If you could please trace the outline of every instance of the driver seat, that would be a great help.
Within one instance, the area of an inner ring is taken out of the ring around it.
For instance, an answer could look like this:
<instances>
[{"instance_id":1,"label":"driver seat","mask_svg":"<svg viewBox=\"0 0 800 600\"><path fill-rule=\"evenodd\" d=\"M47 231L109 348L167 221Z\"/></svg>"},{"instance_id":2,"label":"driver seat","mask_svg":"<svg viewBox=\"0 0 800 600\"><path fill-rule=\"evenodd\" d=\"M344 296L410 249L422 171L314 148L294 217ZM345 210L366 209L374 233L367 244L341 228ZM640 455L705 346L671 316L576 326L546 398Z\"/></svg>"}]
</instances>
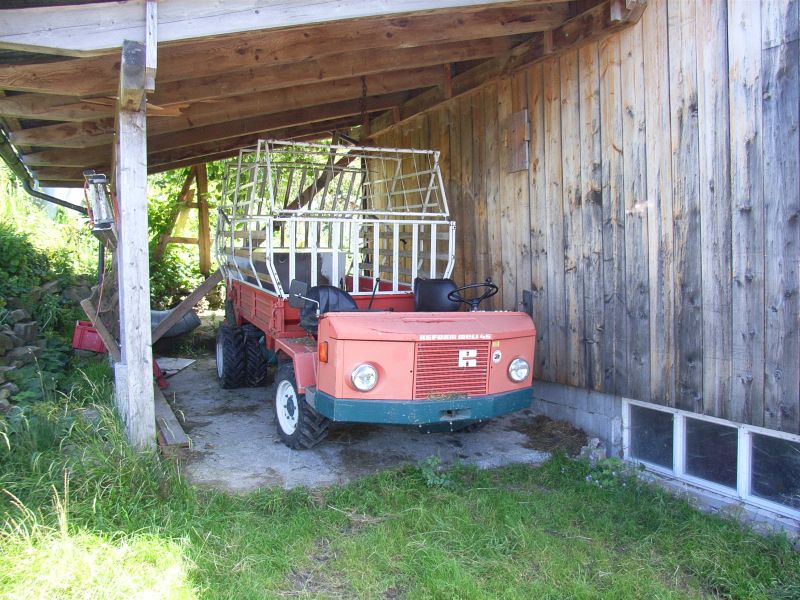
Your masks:
<instances>
[{"instance_id":1,"label":"driver seat","mask_svg":"<svg viewBox=\"0 0 800 600\"><path fill-rule=\"evenodd\" d=\"M352 296L347 292L335 286L329 285L318 285L309 289L306 297L319 303L319 312L320 316L328 312L349 312L358 310L358 306ZM318 320L316 312L316 305L312 302L305 302L301 312L300 326L313 335L317 335L318 325Z\"/></svg>"},{"instance_id":2,"label":"driver seat","mask_svg":"<svg viewBox=\"0 0 800 600\"><path fill-rule=\"evenodd\" d=\"M419 312L447 312L458 311L461 303L452 301L448 298L448 294L458 289L454 281L448 278L438 279L429 279L415 278L413 287L415 306L415 310Z\"/></svg>"}]
</instances>

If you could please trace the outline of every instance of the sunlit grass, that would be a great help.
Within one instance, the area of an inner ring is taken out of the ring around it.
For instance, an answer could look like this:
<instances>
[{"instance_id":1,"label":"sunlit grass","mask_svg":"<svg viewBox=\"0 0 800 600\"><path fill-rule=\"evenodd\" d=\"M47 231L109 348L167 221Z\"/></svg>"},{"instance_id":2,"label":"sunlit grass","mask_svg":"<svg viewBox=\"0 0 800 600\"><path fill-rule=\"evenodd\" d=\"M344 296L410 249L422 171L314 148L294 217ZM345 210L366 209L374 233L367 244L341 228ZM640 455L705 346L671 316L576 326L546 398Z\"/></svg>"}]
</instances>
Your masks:
<instances>
[{"instance_id":1,"label":"sunlit grass","mask_svg":"<svg viewBox=\"0 0 800 600\"><path fill-rule=\"evenodd\" d=\"M800 598L800 557L786 538L757 536L732 521L700 513L662 490L627 479L601 488L586 481L589 465L557 457L540 467L522 465L487 471L462 466L431 478L432 463L387 471L348 485L313 491L264 489L242 497L190 487L173 464L152 453L136 454L129 449L110 404L110 380L106 365L98 363L77 374L70 392L0 422L0 518L4 522L0 546L0 595L10 598L273 598L277 597L412 598Z\"/></svg>"}]
</instances>

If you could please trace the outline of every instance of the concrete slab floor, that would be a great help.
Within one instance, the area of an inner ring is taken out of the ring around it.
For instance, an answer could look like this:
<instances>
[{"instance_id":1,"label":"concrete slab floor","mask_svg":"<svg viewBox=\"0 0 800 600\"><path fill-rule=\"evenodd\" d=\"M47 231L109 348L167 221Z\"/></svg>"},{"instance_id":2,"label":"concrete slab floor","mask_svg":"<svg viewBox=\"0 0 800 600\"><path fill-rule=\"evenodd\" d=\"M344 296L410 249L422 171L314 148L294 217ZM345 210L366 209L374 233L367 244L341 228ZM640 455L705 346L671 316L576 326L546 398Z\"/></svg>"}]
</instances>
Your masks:
<instances>
[{"instance_id":1,"label":"concrete slab floor","mask_svg":"<svg viewBox=\"0 0 800 600\"><path fill-rule=\"evenodd\" d=\"M262 487L280 486L286 488L301 486L312 488L345 483L381 470L438 456L443 464L462 463L488 468L517 463L538 464L549 458L547 453L525 447L529 437L511 428L521 415L508 415L475 432L425 434L414 428L335 423L328 438L313 450L294 451L284 446L278 438L274 421L271 387L222 390L217 383L214 358L201 356L194 364L169 378L169 386L164 392L192 441L192 446L182 463L182 472L193 484L219 488L240 494Z\"/></svg>"}]
</instances>

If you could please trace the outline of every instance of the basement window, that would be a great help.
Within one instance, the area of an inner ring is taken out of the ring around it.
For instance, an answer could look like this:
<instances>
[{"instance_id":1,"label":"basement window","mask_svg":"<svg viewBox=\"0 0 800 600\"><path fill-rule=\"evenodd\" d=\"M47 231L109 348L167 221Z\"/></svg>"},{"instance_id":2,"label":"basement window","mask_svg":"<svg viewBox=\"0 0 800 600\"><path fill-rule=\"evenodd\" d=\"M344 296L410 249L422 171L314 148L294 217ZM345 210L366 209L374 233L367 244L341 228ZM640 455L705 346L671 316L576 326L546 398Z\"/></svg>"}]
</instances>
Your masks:
<instances>
[{"instance_id":1,"label":"basement window","mask_svg":"<svg viewBox=\"0 0 800 600\"><path fill-rule=\"evenodd\" d=\"M640 463L650 470L752 505L795 518L800 518L800 435L790 434L648 403L623 399L623 454L626 459Z\"/></svg>"},{"instance_id":2,"label":"basement window","mask_svg":"<svg viewBox=\"0 0 800 600\"><path fill-rule=\"evenodd\" d=\"M738 436L736 428L692 418L686 418L686 473L716 483L730 487L735 489L737 480L737 456Z\"/></svg>"},{"instance_id":3,"label":"basement window","mask_svg":"<svg viewBox=\"0 0 800 600\"><path fill-rule=\"evenodd\" d=\"M673 460L673 421L672 414L635 405L630 406L630 438L631 442L630 451L631 457L672 470Z\"/></svg>"},{"instance_id":4,"label":"basement window","mask_svg":"<svg viewBox=\"0 0 800 600\"><path fill-rule=\"evenodd\" d=\"M751 487L753 495L765 499L792 507L800 510L800 443L759 434L752 434L752 474Z\"/></svg>"}]
</instances>

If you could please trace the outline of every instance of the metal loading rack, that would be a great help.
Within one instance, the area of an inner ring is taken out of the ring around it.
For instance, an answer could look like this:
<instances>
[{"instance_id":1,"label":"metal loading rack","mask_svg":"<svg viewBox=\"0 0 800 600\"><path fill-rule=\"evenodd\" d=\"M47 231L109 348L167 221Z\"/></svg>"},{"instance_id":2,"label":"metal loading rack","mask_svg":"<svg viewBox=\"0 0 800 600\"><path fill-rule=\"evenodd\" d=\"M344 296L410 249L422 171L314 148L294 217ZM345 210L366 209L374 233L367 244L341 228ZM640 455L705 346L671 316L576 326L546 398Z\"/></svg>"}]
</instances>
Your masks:
<instances>
[{"instance_id":1,"label":"metal loading rack","mask_svg":"<svg viewBox=\"0 0 800 600\"><path fill-rule=\"evenodd\" d=\"M410 291L416 278L449 278L453 267L456 224L450 220L439 164L439 152L262 140L255 148L241 151L238 160L227 163L217 226L216 245L217 259L227 279L237 279L285 299L290 281L298 278L313 285L334 284L357 296L372 293L377 277L382 280L377 295Z\"/></svg>"}]
</instances>

